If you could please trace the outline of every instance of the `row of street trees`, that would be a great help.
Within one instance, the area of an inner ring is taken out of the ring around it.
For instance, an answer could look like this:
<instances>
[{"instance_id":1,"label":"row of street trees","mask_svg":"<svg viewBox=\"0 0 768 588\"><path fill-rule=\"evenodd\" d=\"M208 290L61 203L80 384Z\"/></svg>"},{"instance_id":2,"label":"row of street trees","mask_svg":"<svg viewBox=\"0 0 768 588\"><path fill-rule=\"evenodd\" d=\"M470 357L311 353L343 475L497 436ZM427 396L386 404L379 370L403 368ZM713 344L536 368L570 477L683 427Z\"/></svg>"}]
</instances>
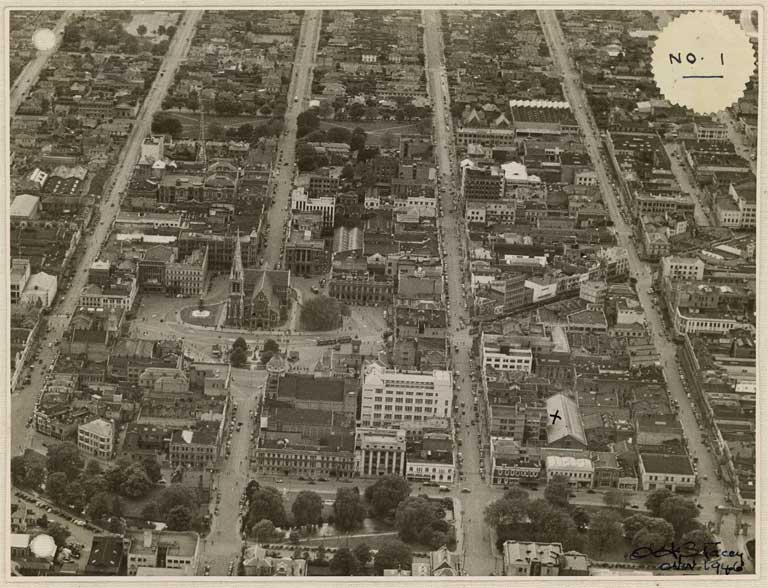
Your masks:
<instances>
[{"instance_id":1,"label":"row of street trees","mask_svg":"<svg viewBox=\"0 0 768 588\"><path fill-rule=\"evenodd\" d=\"M25 456L17 456L12 459L11 472L13 485L21 488L39 491L45 482L45 494L55 504L79 513L84 510L86 518L108 529L119 531L121 523L119 519L125 512L125 499L148 499L141 516L148 520L166 523L171 530L202 530L205 524L198 512L198 497L195 490L176 486L165 488L149 498L162 476L160 465L154 457L147 457L142 460L134 460L128 457L121 457L113 464L105 468L95 460L84 461L76 445L66 442L48 448L46 465Z\"/></svg>"},{"instance_id":2,"label":"row of street trees","mask_svg":"<svg viewBox=\"0 0 768 588\"><path fill-rule=\"evenodd\" d=\"M496 529L500 546L507 539L528 541L561 542L565 550L582 550L589 547L597 558L601 557L612 548L626 540L632 548L654 545L658 547L669 545L671 541L692 542L698 546L711 539L712 535L698 520L698 509L692 501L665 489L657 490L649 494L645 505L651 516L643 514L627 515L628 501L625 494L617 490L608 491L603 497L607 506L591 516L584 508L569 503L570 491L567 478L555 475L545 488L544 499L530 500L527 492L519 487L508 490L501 499L485 508L485 521Z\"/></svg>"},{"instance_id":3,"label":"row of street trees","mask_svg":"<svg viewBox=\"0 0 768 588\"><path fill-rule=\"evenodd\" d=\"M434 549L455 542L455 531L445 520L446 508L453 508L450 500L441 502L422 496L410 496L411 488L407 481L398 476L384 476L368 487L361 493L358 487L343 487L338 489L334 500L332 517L327 520L343 533L352 532L362 527L364 519L368 516L394 525L403 541L427 546ZM262 485L252 480L245 491L248 501L248 512L243 522L244 530L263 541L276 539L275 527L312 527L323 523L323 501L317 493L309 491L300 492L292 505L290 515L286 512L281 494L276 488ZM291 534L292 538L298 539L298 535Z\"/></svg>"}]
</instances>

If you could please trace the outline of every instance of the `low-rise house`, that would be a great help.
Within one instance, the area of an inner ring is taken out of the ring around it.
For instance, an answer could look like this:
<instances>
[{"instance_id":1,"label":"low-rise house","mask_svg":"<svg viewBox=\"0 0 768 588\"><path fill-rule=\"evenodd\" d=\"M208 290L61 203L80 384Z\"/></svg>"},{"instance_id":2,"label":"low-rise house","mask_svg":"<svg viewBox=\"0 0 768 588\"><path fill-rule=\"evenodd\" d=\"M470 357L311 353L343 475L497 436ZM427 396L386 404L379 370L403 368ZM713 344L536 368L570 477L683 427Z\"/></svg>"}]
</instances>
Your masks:
<instances>
[{"instance_id":1,"label":"low-rise house","mask_svg":"<svg viewBox=\"0 0 768 588\"><path fill-rule=\"evenodd\" d=\"M243 558L243 562L244 572L246 576L290 576L299 577L307 575L307 561L304 559L296 559L289 557L275 557L267 555L266 549L259 545L255 545L246 548Z\"/></svg>"},{"instance_id":2,"label":"low-rise house","mask_svg":"<svg viewBox=\"0 0 768 588\"><path fill-rule=\"evenodd\" d=\"M507 540L503 546L503 575L508 576L560 576L560 568L563 551L561 543L542 543L515 541Z\"/></svg>"}]
</instances>

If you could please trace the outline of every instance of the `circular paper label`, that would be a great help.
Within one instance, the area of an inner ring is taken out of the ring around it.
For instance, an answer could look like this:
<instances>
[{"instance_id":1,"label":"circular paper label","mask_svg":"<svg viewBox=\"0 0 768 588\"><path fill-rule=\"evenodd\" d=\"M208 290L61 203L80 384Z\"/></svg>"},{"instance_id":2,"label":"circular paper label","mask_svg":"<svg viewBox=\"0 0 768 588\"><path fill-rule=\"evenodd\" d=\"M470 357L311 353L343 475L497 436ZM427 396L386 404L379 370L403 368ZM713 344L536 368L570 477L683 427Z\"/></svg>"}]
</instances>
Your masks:
<instances>
[{"instance_id":1,"label":"circular paper label","mask_svg":"<svg viewBox=\"0 0 768 588\"><path fill-rule=\"evenodd\" d=\"M51 30L47 28L42 28L35 31L32 37L32 42L35 48L40 51L47 51L54 48L56 41L56 34Z\"/></svg>"},{"instance_id":2,"label":"circular paper label","mask_svg":"<svg viewBox=\"0 0 768 588\"><path fill-rule=\"evenodd\" d=\"M675 18L659 34L652 53L652 69L655 81L662 94L669 102L689 108L700 114L708 114L724 110L743 96L745 86L756 67L755 51L746 34L736 22L723 14L716 12L690 12Z\"/></svg>"}]
</instances>

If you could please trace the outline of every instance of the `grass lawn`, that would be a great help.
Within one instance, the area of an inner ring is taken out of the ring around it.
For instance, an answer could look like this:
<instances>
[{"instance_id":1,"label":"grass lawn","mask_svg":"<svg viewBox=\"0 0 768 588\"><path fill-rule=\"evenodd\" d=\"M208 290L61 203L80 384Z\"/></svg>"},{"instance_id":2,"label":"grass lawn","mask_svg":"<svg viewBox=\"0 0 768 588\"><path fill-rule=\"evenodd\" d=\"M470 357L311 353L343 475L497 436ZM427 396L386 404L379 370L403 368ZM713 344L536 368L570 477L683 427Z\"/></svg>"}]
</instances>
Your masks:
<instances>
[{"instance_id":1,"label":"grass lawn","mask_svg":"<svg viewBox=\"0 0 768 588\"><path fill-rule=\"evenodd\" d=\"M268 118L253 116L219 116L211 114L206 114L205 118L206 122L206 137L209 133L212 124L217 124L225 129L229 127L238 127L246 123L250 124L254 127L261 123L266 122ZM182 130L181 137L193 139L199 138L200 132L200 112L180 112L172 110L163 112L176 118L182 123Z\"/></svg>"},{"instance_id":2,"label":"grass lawn","mask_svg":"<svg viewBox=\"0 0 768 588\"><path fill-rule=\"evenodd\" d=\"M299 545L302 549L305 546L315 546L322 545L325 547L343 547L348 546L352 548L359 544L365 544L372 549L376 549L388 541L397 538L397 531L391 531L389 532L361 537L348 537L343 535L331 537L321 537L304 540L301 541Z\"/></svg>"},{"instance_id":3,"label":"grass lawn","mask_svg":"<svg viewBox=\"0 0 768 588\"><path fill-rule=\"evenodd\" d=\"M207 317L195 317L192 312L199 310L199 306L192 306L184 308L180 311L180 315L183 322L195 325L207 327L213 327L217 324L220 312L222 311L223 303L210 306L205 306L202 308L210 313Z\"/></svg>"},{"instance_id":4,"label":"grass lawn","mask_svg":"<svg viewBox=\"0 0 768 588\"><path fill-rule=\"evenodd\" d=\"M334 127L342 127L352 130L359 127L366 131L368 135L367 144L372 145L381 145L384 141L386 135L390 134L394 136L421 133L425 121L417 121L413 122L409 121L320 121L320 129L328 129Z\"/></svg>"}]
</instances>

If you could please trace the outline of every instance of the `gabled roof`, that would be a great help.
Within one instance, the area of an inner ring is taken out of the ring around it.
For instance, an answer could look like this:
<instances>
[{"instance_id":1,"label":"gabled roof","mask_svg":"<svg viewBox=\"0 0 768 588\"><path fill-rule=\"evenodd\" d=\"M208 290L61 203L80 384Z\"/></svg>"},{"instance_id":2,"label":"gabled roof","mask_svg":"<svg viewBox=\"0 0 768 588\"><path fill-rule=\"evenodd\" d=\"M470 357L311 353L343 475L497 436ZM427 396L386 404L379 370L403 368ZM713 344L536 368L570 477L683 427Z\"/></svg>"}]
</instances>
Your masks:
<instances>
[{"instance_id":1,"label":"gabled roof","mask_svg":"<svg viewBox=\"0 0 768 588\"><path fill-rule=\"evenodd\" d=\"M582 422L575 402L563 394L557 394L548 398L546 402L547 412L550 415L556 414L562 418L549 419L547 426L547 443L550 444L557 442L569 436L586 447L587 443Z\"/></svg>"},{"instance_id":2,"label":"gabled roof","mask_svg":"<svg viewBox=\"0 0 768 588\"><path fill-rule=\"evenodd\" d=\"M20 194L12 201L9 212L10 216L29 217L32 213L38 204L40 199L36 196L28 194Z\"/></svg>"}]
</instances>

